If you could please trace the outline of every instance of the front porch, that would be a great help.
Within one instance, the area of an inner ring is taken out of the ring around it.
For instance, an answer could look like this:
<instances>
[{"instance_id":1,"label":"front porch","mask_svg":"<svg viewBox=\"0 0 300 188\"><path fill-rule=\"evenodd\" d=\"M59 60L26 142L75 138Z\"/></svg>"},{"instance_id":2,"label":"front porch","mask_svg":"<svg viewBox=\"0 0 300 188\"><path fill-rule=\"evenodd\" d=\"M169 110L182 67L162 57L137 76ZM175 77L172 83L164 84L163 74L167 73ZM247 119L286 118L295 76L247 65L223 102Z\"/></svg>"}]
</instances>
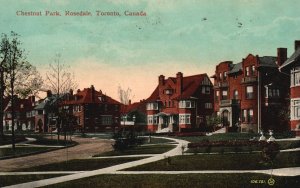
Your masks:
<instances>
[{"instance_id":1,"label":"front porch","mask_svg":"<svg viewBox=\"0 0 300 188\"><path fill-rule=\"evenodd\" d=\"M162 112L159 113L155 115L158 117L158 127L157 132L174 132L179 131L179 125L178 127L179 118L178 114L169 114Z\"/></svg>"}]
</instances>

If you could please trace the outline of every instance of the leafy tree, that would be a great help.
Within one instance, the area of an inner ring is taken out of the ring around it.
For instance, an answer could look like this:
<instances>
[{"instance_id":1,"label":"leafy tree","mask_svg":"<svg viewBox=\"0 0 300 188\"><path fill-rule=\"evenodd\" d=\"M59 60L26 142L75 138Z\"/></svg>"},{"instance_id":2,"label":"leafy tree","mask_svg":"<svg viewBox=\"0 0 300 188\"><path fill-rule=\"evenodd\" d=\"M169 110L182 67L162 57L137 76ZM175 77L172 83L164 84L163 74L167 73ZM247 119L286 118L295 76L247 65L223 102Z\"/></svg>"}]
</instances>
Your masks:
<instances>
[{"instance_id":1,"label":"leafy tree","mask_svg":"<svg viewBox=\"0 0 300 188\"><path fill-rule=\"evenodd\" d=\"M212 115L207 117L206 120L207 126L212 129L215 130L216 126L219 126L217 125L221 124L221 118L220 116L216 114L212 114Z\"/></svg>"},{"instance_id":2,"label":"leafy tree","mask_svg":"<svg viewBox=\"0 0 300 188\"><path fill-rule=\"evenodd\" d=\"M34 66L29 63L26 59L26 55L24 49L21 48L21 41L19 40L20 36L16 32L11 32L10 37L6 34L2 34L2 38L0 46L0 56L2 60L0 65L1 71L0 85L1 109L0 120L1 134L3 138L3 103L5 95L9 96L12 110L11 114L12 118L12 148L15 149L15 141L14 124L16 116L15 115L15 96L26 97L31 94L36 94L39 88L42 84L42 80L41 77Z\"/></svg>"}]
</instances>

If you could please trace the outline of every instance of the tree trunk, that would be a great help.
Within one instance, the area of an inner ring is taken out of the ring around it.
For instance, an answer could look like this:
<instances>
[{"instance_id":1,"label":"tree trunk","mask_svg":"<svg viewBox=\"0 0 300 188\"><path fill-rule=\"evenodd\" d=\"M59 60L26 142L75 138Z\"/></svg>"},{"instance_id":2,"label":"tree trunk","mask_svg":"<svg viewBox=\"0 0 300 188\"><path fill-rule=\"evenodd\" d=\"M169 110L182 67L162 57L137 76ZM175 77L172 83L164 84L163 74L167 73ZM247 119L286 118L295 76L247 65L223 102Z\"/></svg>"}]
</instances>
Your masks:
<instances>
[{"instance_id":1,"label":"tree trunk","mask_svg":"<svg viewBox=\"0 0 300 188\"><path fill-rule=\"evenodd\" d=\"M4 111L4 105L3 107L4 103L4 77L3 73L4 74L2 70L1 69L0 78L0 141L3 140L4 140L4 133L3 129L4 125L3 121L4 117L3 119Z\"/></svg>"},{"instance_id":2,"label":"tree trunk","mask_svg":"<svg viewBox=\"0 0 300 188\"><path fill-rule=\"evenodd\" d=\"M15 120L14 122L15 118L15 111L14 96L14 74L13 72L13 76L12 76L10 84L11 84L11 115L12 121L11 119L12 125L12 148L14 152L15 150L15 132L14 128Z\"/></svg>"}]
</instances>

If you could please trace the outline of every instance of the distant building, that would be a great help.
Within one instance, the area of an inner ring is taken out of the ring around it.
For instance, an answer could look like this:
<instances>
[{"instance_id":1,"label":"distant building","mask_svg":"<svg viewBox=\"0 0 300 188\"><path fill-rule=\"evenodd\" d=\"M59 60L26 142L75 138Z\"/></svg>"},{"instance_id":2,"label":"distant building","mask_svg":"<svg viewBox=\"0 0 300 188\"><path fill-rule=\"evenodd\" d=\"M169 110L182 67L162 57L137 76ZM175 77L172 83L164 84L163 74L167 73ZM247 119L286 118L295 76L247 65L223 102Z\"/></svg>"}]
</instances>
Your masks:
<instances>
[{"instance_id":1,"label":"distant building","mask_svg":"<svg viewBox=\"0 0 300 188\"><path fill-rule=\"evenodd\" d=\"M131 125L135 125L136 130L146 130L147 128L147 116L146 107L147 101L145 100L141 100L141 101L133 103L132 104L130 100L128 105L122 105L121 116L121 120L120 124L121 128L123 126L129 125L130 127Z\"/></svg>"},{"instance_id":2,"label":"distant building","mask_svg":"<svg viewBox=\"0 0 300 188\"><path fill-rule=\"evenodd\" d=\"M295 41L295 51L291 56L291 57L284 62L280 67L280 71L281 71L289 75L290 75L290 112L291 130L296 132L297 135L300 135L300 41Z\"/></svg>"},{"instance_id":3,"label":"distant building","mask_svg":"<svg viewBox=\"0 0 300 188\"><path fill-rule=\"evenodd\" d=\"M250 54L244 59L240 63L234 64L230 61L222 62L216 66L215 74L211 77L214 78L214 109L221 117L223 126L232 127L232 130L238 129L242 132L257 132L260 130L265 130L272 129L277 131L288 130L284 122L280 123L279 115L283 107L287 105L288 89L288 85L289 79L286 75L279 72L278 67L286 60L287 52L286 48L278 48L278 57L268 56L261 57Z\"/></svg>"},{"instance_id":4,"label":"distant building","mask_svg":"<svg viewBox=\"0 0 300 188\"><path fill-rule=\"evenodd\" d=\"M211 115L213 112L213 95L212 84L209 78L206 74L202 74L184 77L182 73L178 71L176 77L170 77L167 79L161 74L158 78L158 85L149 98L147 100L147 126L149 131L166 132L171 132L182 131L185 129L199 129L200 127L205 125L206 117Z\"/></svg>"},{"instance_id":5,"label":"distant building","mask_svg":"<svg viewBox=\"0 0 300 188\"><path fill-rule=\"evenodd\" d=\"M47 91L47 95L44 99L40 100L34 109L35 111L35 131L38 132L50 132L56 129L57 127L57 122L56 122L58 114L58 107L60 96L59 98L57 94L52 94L51 90Z\"/></svg>"},{"instance_id":6,"label":"distant building","mask_svg":"<svg viewBox=\"0 0 300 188\"><path fill-rule=\"evenodd\" d=\"M16 130L24 130L22 131L29 130L34 130L35 121L34 120L35 113L34 112L35 102L35 98L34 96L30 96L30 97L26 99L22 99L16 96L15 95L14 100L15 123L14 128ZM12 130L12 113L11 98L9 97L4 100L5 109L4 107L4 130L8 130L6 131Z\"/></svg>"},{"instance_id":7,"label":"distant building","mask_svg":"<svg viewBox=\"0 0 300 188\"><path fill-rule=\"evenodd\" d=\"M96 91L93 85L89 88L84 88L82 91L78 89L76 94L73 94L73 90L65 99L61 105L68 108L69 111L75 116L77 120L77 124L76 129L80 131L84 131L89 132L97 131L112 130L120 125L120 119L121 103L102 93L102 91Z\"/></svg>"}]
</instances>

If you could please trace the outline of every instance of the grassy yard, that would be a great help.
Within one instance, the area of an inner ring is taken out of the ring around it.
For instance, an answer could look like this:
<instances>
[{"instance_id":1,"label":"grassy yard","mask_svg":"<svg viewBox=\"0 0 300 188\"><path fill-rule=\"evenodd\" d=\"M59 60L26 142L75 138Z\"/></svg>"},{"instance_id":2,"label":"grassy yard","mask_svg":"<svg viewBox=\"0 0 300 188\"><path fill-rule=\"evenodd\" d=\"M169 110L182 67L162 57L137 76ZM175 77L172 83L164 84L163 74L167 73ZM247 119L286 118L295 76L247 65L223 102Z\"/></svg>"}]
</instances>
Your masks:
<instances>
[{"instance_id":1,"label":"grassy yard","mask_svg":"<svg viewBox=\"0 0 300 188\"><path fill-rule=\"evenodd\" d=\"M150 146L144 145L145 146L141 145L143 146L139 146L131 148L121 151L112 151L104 153L102 153L98 155L94 155L94 157L105 156L111 156L128 155L146 154L158 154L166 152L176 147L175 145L148 145Z\"/></svg>"},{"instance_id":2,"label":"grassy yard","mask_svg":"<svg viewBox=\"0 0 300 188\"><path fill-rule=\"evenodd\" d=\"M146 144L157 144L171 143L174 141L166 139L164 138L157 138L151 137L151 142L149 143L148 141L149 137L147 138L146 139Z\"/></svg>"},{"instance_id":3,"label":"grassy yard","mask_svg":"<svg viewBox=\"0 0 300 188\"><path fill-rule=\"evenodd\" d=\"M57 174L53 174L49 175L50 174L46 175L43 174L39 175L8 175L0 176L0 187L2 187L12 185L23 183L34 181L45 179L61 176L62 175Z\"/></svg>"},{"instance_id":4,"label":"grassy yard","mask_svg":"<svg viewBox=\"0 0 300 188\"><path fill-rule=\"evenodd\" d=\"M67 171L81 171L94 170L107 167L124 163L133 161L138 160L144 158L106 158L104 159L79 159L56 163L49 164L23 169L18 169L17 171Z\"/></svg>"},{"instance_id":5,"label":"grassy yard","mask_svg":"<svg viewBox=\"0 0 300 188\"><path fill-rule=\"evenodd\" d=\"M198 187L235 188L262 187L269 187L267 181L270 177L269 175L259 174L254 174L249 173L245 174L189 174L173 175L163 174L157 175L153 174L143 175L102 175L81 179L63 183L49 186L47 186L53 188L74 187L78 187L93 188L95 187L108 188L112 187L117 188L131 187L142 188L166 188L187 187L191 188L195 187L200 188ZM300 182L300 176L294 177L281 177L273 176L275 183L272 187L297 187ZM254 181L256 180L261 180L265 183L261 184L255 184Z\"/></svg>"},{"instance_id":6,"label":"grassy yard","mask_svg":"<svg viewBox=\"0 0 300 188\"><path fill-rule=\"evenodd\" d=\"M258 139L260 136L260 134L254 133L226 133L224 134L216 134L209 136L198 136L182 137L178 137L178 139L181 139L186 140L192 142L200 142L204 140L212 141L216 141L233 140L248 140L254 138L252 137L256 137ZM295 137L289 133L275 133L274 136L277 139ZM270 136L266 135L267 138Z\"/></svg>"},{"instance_id":7,"label":"grassy yard","mask_svg":"<svg viewBox=\"0 0 300 188\"><path fill-rule=\"evenodd\" d=\"M12 148L0 148L0 158L9 157L17 157L33 153L39 152L50 151L58 148L41 147L16 147L16 150L14 151L13 152Z\"/></svg>"},{"instance_id":8,"label":"grassy yard","mask_svg":"<svg viewBox=\"0 0 300 188\"><path fill-rule=\"evenodd\" d=\"M198 155L192 155L178 156L170 158L169 161L166 159L151 163L127 169L126 170L130 171L134 170L135 171L176 171L199 170L252 170L267 169L271 168L271 164L265 164L260 162L261 158L260 153L254 153L250 154L224 154L212 155L208 154ZM300 166L300 152L299 151L295 152L287 152L279 153L275 159L273 168L291 167L295 167Z\"/></svg>"}]
</instances>

